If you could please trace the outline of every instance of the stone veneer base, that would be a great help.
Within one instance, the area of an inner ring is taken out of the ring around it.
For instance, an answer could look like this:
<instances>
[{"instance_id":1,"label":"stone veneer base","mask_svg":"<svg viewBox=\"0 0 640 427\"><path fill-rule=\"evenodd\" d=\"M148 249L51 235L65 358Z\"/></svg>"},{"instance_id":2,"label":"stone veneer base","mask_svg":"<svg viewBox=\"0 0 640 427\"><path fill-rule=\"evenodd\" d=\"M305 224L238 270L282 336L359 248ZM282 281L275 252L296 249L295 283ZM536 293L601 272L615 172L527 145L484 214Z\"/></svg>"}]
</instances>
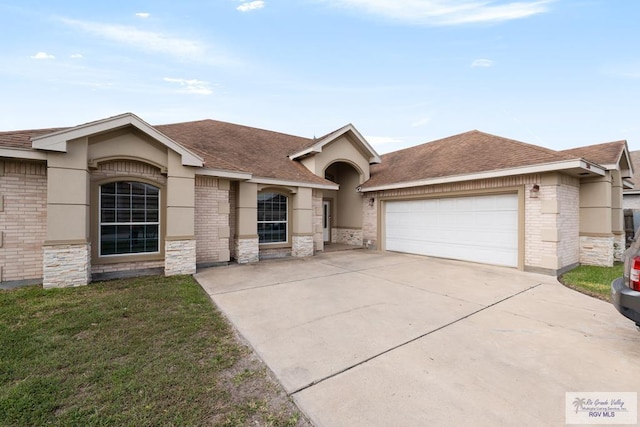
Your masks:
<instances>
[{"instance_id":1,"label":"stone veneer base","mask_svg":"<svg viewBox=\"0 0 640 427\"><path fill-rule=\"evenodd\" d=\"M335 243L345 244L355 246L363 246L363 229L334 228L333 227L332 231L332 242Z\"/></svg>"},{"instance_id":2,"label":"stone veneer base","mask_svg":"<svg viewBox=\"0 0 640 427\"><path fill-rule=\"evenodd\" d=\"M256 238L241 239L237 239L236 244L236 260L239 264L257 262L259 261L259 240L256 236Z\"/></svg>"},{"instance_id":3,"label":"stone veneer base","mask_svg":"<svg viewBox=\"0 0 640 427\"><path fill-rule=\"evenodd\" d=\"M165 263L164 272L165 276L181 275L186 274L195 274L196 270L196 242L195 238L190 240L165 240Z\"/></svg>"},{"instance_id":4,"label":"stone veneer base","mask_svg":"<svg viewBox=\"0 0 640 427\"><path fill-rule=\"evenodd\" d=\"M91 280L91 246L89 242L85 244L69 244L44 246L43 253L43 288L54 288L73 287L87 285Z\"/></svg>"},{"instance_id":5,"label":"stone veneer base","mask_svg":"<svg viewBox=\"0 0 640 427\"><path fill-rule=\"evenodd\" d=\"M580 264L586 265L603 266L609 267L614 265L614 244L615 240L614 236L606 237L580 236Z\"/></svg>"},{"instance_id":6,"label":"stone veneer base","mask_svg":"<svg viewBox=\"0 0 640 427\"><path fill-rule=\"evenodd\" d=\"M292 239L292 248L291 255L294 257L310 257L314 255L314 241L312 235L306 236L296 236L294 235Z\"/></svg>"}]
</instances>

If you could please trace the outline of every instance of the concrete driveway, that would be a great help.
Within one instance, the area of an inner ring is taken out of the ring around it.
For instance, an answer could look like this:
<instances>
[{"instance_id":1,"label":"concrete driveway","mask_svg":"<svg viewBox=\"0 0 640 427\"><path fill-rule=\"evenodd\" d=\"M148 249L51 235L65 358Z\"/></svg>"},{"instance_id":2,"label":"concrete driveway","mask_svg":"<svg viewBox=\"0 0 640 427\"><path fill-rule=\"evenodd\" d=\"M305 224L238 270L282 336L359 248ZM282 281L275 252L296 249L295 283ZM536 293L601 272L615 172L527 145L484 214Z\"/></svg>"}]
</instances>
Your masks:
<instances>
[{"instance_id":1,"label":"concrete driveway","mask_svg":"<svg viewBox=\"0 0 640 427\"><path fill-rule=\"evenodd\" d=\"M197 280L266 363L306 415L316 426L467 425L563 425L565 420L565 391L623 392L640 391L640 333L609 304L564 288L552 277L522 272L511 269L409 255L356 250L323 254L309 259L288 259L208 269L195 275Z\"/></svg>"}]
</instances>

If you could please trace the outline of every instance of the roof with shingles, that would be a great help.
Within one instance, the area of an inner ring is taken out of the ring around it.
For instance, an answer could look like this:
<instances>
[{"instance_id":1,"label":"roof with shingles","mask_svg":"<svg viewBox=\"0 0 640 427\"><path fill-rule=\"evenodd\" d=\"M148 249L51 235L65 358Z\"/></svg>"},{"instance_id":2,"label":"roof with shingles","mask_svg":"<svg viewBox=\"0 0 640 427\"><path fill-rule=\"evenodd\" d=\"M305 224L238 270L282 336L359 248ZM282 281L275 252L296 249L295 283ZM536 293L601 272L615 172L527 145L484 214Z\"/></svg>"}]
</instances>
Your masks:
<instances>
[{"instance_id":1,"label":"roof with shingles","mask_svg":"<svg viewBox=\"0 0 640 427\"><path fill-rule=\"evenodd\" d=\"M205 167L217 169L228 169L249 172L258 177L323 184L332 184L322 178L318 177L301 164L288 158L290 154L309 144L311 140L306 138L224 122L212 120L199 121L155 126L153 127L180 144L202 156L205 161Z\"/></svg>"},{"instance_id":2,"label":"roof with shingles","mask_svg":"<svg viewBox=\"0 0 640 427\"><path fill-rule=\"evenodd\" d=\"M67 129L69 128L50 128L46 129L24 130L0 132L0 147L23 149L31 149L32 147L31 138Z\"/></svg>"},{"instance_id":3,"label":"roof with shingles","mask_svg":"<svg viewBox=\"0 0 640 427\"><path fill-rule=\"evenodd\" d=\"M371 188L384 185L483 172L577 159L576 156L474 130L467 132L383 155L381 164L371 166L371 179L364 184L362 188Z\"/></svg>"},{"instance_id":4,"label":"roof with shingles","mask_svg":"<svg viewBox=\"0 0 640 427\"><path fill-rule=\"evenodd\" d=\"M600 165L608 165L617 164L621 157L626 147L626 140L617 141L611 142L564 150L561 152L569 155L587 160Z\"/></svg>"}]
</instances>

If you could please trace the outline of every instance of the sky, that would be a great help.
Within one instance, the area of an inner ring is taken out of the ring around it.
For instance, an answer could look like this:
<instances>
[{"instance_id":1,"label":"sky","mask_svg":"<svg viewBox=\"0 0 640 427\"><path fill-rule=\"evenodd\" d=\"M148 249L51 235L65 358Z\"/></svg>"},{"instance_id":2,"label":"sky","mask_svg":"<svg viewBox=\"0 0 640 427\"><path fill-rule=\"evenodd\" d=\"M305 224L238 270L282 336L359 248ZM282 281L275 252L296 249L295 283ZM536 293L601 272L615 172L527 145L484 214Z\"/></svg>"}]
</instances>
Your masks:
<instances>
[{"instance_id":1,"label":"sky","mask_svg":"<svg viewBox=\"0 0 640 427\"><path fill-rule=\"evenodd\" d=\"M207 119L214 119L311 138L319 137L351 122L380 154L475 129L556 150L625 139L632 151L640 148L640 2L633 0L116 0L99 2L75 0L0 0L0 131L79 125L130 111L152 125Z\"/></svg>"}]
</instances>

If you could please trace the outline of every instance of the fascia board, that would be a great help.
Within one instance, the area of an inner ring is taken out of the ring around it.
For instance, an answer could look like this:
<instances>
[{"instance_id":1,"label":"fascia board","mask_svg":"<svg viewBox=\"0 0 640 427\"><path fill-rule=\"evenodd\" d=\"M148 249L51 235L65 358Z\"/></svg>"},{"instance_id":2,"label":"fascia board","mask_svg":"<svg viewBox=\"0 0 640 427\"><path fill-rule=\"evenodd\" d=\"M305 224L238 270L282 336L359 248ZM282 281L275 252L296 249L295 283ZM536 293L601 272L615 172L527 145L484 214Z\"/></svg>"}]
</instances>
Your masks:
<instances>
[{"instance_id":1,"label":"fascia board","mask_svg":"<svg viewBox=\"0 0 640 427\"><path fill-rule=\"evenodd\" d=\"M505 177L515 175L520 175L559 171L578 168L604 176L606 171L598 166L580 159L576 160L513 168L462 175L458 175L420 180L390 184L360 189L364 192L381 191L388 190L442 184L457 182Z\"/></svg>"}]
</instances>

